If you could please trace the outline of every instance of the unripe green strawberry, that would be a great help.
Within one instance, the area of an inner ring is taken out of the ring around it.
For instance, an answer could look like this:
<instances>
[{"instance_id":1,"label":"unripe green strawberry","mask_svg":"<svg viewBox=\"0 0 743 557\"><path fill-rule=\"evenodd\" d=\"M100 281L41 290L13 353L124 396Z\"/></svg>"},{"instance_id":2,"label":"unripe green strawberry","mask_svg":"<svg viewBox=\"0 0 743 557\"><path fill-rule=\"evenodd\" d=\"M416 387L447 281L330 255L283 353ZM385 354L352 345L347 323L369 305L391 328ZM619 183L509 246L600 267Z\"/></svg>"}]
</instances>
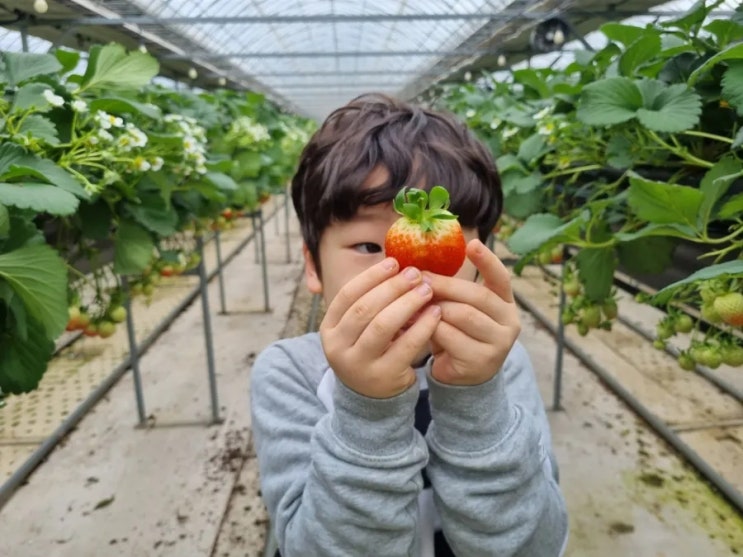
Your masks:
<instances>
[{"instance_id":1,"label":"unripe green strawberry","mask_svg":"<svg viewBox=\"0 0 743 557\"><path fill-rule=\"evenodd\" d=\"M544 251L539 253L537 257L538 259L539 264L543 265L547 265L551 263L551 256L549 251Z\"/></svg>"},{"instance_id":2,"label":"unripe green strawberry","mask_svg":"<svg viewBox=\"0 0 743 557\"><path fill-rule=\"evenodd\" d=\"M612 299L609 299L604 302L602 306L602 310L607 319L613 319L617 317L618 313L618 307L616 301Z\"/></svg>"},{"instance_id":3,"label":"unripe green strawberry","mask_svg":"<svg viewBox=\"0 0 743 557\"><path fill-rule=\"evenodd\" d=\"M711 323L716 324L722 321L721 317L715 308L713 303L704 303L701 308L701 314L704 319Z\"/></svg>"},{"instance_id":4,"label":"unripe green strawberry","mask_svg":"<svg viewBox=\"0 0 743 557\"><path fill-rule=\"evenodd\" d=\"M724 322L734 326L743 326L743 294L738 292L732 292L716 297L713 303L714 308Z\"/></svg>"},{"instance_id":5,"label":"unripe green strawberry","mask_svg":"<svg viewBox=\"0 0 743 557\"><path fill-rule=\"evenodd\" d=\"M601 315L599 307L594 305L586 307L581 310L581 323L590 328L597 328L601 320Z\"/></svg>"},{"instance_id":6,"label":"unripe green strawberry","mask_svg":"<svg viewBox=\"0 0 743 557\"><path fill-rule=\"evenodd\" d=\"M681 314L676 319L674 322L674 330L679 333L689 333L693 329L694 323L693 319L689 315Z\"/></svg>"},{"instance_id":7,"label":"unripe green strawberry","mask_svg":"<svg viewBox=\"0 0 743 557\"><path fill-rule=\"evenodd\" d=\"M581 287L579 282L575 279L570 279L564 282L563 287L565 294L572 297L577 296L580 292Z\"/></svg>"},{"instance_id":8,"label":"unripe green strawberry","mask_svg":"<svg viewBox=\"0 0 743 557\"><path fill-rule=\"evenodd\" d=\"M743 366L743 346L734 345L730 344L722 347L721 350L722 359L724 364L734 367Z\"/></svg>"},{"instance_id":9,"label":"unripe green strawberry","mask_svg":"<svg viewBox=\"0 0 743 557\"><path fill-rule=\"evenodd\" d=\"M679 366L683 369L689 371L693 370L695 366L695 362L693 358L687 353L681 352L677 359Z\"/></svg>"},{"instance_id":10,"label":"unripe green strawberry","mask_svg":"<svg viewBox=\"0 0 743 557\"><path fill-rule=\"evenodd\" d=\"M577 325L578 332L581 336L585 336L589 333L589 328L585 323L581 322L580 321Z\"/></svg>"},{"instance_id":11,"label":"unripe green strawberry","mask_svg":"<svg viewBox=\"0 0 743 557\"><path fill-rule=\"evenodd\" d=\"M663 321L657 324L656 329L657 338L661 340L665 340L673 336L674 332L673 326L667 321Z\"/></svg>"},{"instance_id":12,"label":"unripe green strawberry","mask_svg":"<svg viewBox=\"0 0 743 557\"><path fill-rule=\"evenodd\" d=\"M719 367L722 362L722 356L719 348L711 346L707 346L700 351L698 362L712 369Z\"/></svg>"},{"instance_id":13,"label":"unripe green strawberry","mask_svg":"<svg viewBox=\"0 0 743 557\"><path fill-rule=\"evenodd\" d=\"M434 186L429 193L416 188L402 188L394 200L394 208L401 216L387 232L384 245L386 255L396 259L401 268L411 266L443 275L452 276L459 270L465 259L466 244L461 227L455 215L448 211L449 203L449 194L446 189L440 186Z\"/></svg>"},{"instance_id":14,"label":"unripe green strawberry","mask_svg":"<svg viewBox=\"0 0 743 557\"><path fill-rule=\"evenodd\" d=\"M661 339L657 339L653 341L653 347L659 350L664 350L666 346L665 342Z\"/></svg>"}]
</instances>

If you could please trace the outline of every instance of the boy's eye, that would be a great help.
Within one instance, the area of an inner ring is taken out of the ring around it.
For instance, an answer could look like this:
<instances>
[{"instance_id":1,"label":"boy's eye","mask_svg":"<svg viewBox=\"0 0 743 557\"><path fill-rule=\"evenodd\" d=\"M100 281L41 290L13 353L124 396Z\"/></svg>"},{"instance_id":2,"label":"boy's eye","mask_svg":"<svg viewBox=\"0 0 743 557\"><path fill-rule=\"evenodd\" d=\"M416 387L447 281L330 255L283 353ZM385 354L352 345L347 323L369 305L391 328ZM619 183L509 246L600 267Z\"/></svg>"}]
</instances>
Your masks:
<instances>
[{"instance_id":1,"label":"boy's eye","mask_svg":"<svg viewBox=\"0 0 743 557\"><path fill-rule=\"evenodd\" d=\"M364 243L360 243L353 245L353 249L361 253L368 254L374 254L382 252L381 246L375 243L367 242Z\"/></svg>"}]
</instances>

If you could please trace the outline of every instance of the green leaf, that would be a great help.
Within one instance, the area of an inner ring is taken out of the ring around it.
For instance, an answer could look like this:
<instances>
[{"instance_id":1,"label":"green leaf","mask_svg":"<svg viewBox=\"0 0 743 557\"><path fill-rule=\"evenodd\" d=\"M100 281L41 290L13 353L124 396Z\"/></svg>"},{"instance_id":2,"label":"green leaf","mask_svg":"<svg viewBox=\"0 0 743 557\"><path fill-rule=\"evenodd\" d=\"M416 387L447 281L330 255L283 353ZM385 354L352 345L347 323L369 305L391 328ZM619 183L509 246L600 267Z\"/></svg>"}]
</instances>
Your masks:
<instances>
[{"instance_id":1,"label":"green leaf","mask_svg":"<svg viewBox=\"0 0 743 557\"><path fill-rule=\"evenodd\" d=\"M61 73L67 73L74 70L77 66L80 60L80 52L57 48L54 51L54 55L61 65Z\"/></svg>"},{"instance_id":2,"label":"green leaf","mask_svg":"<svg viewBox=\"0 0 743 557\"><path fill-rule=\"evenodd\" d=\"M53 107L43 94L46 90L53 91L47 84L33 82L25 84L18 89L14 97L13 106L11 113L19 113L34 109L40 112L46 112Z\"/></svg>"},{"instance_id":3,"label":"green leaf","mask_svg":"<svg viewBox=\"0 0 743 557\"><path fill-rule=\"evenodd\" d=\"M615 238L620 242L629 242L643 238L649 238L659 236L667 236L688 239L696 237L696 230L690 226L677 223L671 224L650 224L634 232L620 232L615 234Z\"/></svg>"},{"instance_id":4,"label":"green leaf","mask_svg":"<svg viewBox=\"0 0 743 557\"><path fill-rule=\"evenodd\" d=\"M548 98L550 95L549 87L545 81L536 70L527 68L513 71L513 77L516 82L520 83L536 92L540 98Z\"/></svg>"},{"instance_id":5,"label":"green leaf","mask_svg":"<svg viewBox=\"0 0 743 557\"><path fill-rule=\"evenodd\" d=\"M19 394L31 391L37 388L40 380L46 370L55 348L55 342L47 337L41 324L35 319L29 318L27 322L27 338L23 339L17 331L0 338L0 388L4 393Z\"/></svg>"},{"instance_id":6,"label":"green leaf","mask_svg":"<svg viewBox=\"0 0 743 557\"><path fill-rule=\"evenodd\" d=\"M91 48L87 68L81 83L80 91L99 88L136 90L147 85L160 69L157 60L148 54L137 51L127 52L123 46L113 43L102 47L96 46Z\"/></svg>"},{"instance_id":7,"label":"green leaf","mask_svg":"<svg viewBox=\"0 0 743 557\"><path fill-rule=\"evenodd\" d=\"M519 170L523 173L526 173L526 169L521 161L516 155L510 153L504 155L497 158L496 163L499 172L503 174L511 170Z\"/></svg>"},{"instance_id":8,"label":"green leaf","mask_svg":"<svg viewBox=\"0 0 743 557\"><path fill-rule=\"evenodd\" d=\"M743 260L735 260L702 268L685 278L669 285L658 291L654 297L654 301L662 305L667 304L670 300L674 292L678 287L695 282L699 280L707 280L730 275L738 276L743 275Z\"/></svg>"},{"instance_id":9,"label":"green leaf","mask_svg":"<svg viewBox=\"0 0 743 557\"><path fill-rule=\"evenodd\" d=\"M152 238L147 230L135 222L122 219L116 232L114 240L114 272L121 275L132 275L141 273L151 261L155 247Z\"/></svg>"},{"instance_id":10,"label":"green leaf","mask_svg":"<svg viewBox=\"0 0 743 557\"><path fill-rule=\"evenodd\" d=\"M701 191L690 187L647 180L634 174L630 176L630 185L627 198L628 203L633 212L639 219L657 224L675 224L682 223L695 229L699 210L702 203L703 195Z\"/></svg>"},{"instance_id":11,"label":"green leaf","mask_svg":"<svg viewBox=\"0 0 743 557\"><path fill-rule=\"evenodd\" d=\"M0 82L6 83L9 87L13 87L33 77L55 73L62 69L62 66L53 55L47 54L24 53L14 52L0 52L0 58L3 63L0 69Z\"/></svg>"},{"instance_id":12,"label":"green leaf","mask_svg":"<svg viewBox=\"0 0 743 557\"><path fill-rule=\"evenodd\" d=\"M722 97L729 102L730 105L736 109L739 115L743 115L743 62L731 62L723 75L721 80L722 88Z\"/></svg>"},{"instance_id":13,"label":"green leaf","mask_svg":"<svg viewBox=\"0 0 743 557\"><path fill-rule=\"evenodd\" d=\"M721 206L717 216L721 219L727 220L736 217L743 213L743 192L732 197Z\"/></svg>"},{"instance_id":14,"label":"green leaf","mask_svg":"<svg viewBox=\"0 0 743 557\"><path fill-rule=\"evenodd\" d=\"M218 188L223 191L233 191L237 189L237 183L228 175L218 172L207 172L204 175L204 179Z\"/></svg>"},{"instance_id":15,"label":"green leaf","mask_svg":"<svg viewBox=\"0 0 743 557\"><path fill-rule=\"evenodd\" d=\"M449 203L449 193L443 186L434 186L430 191L428 195L429 201L429 209L433 211L447 208Z\"/></svg>"},{"instance_id":16,"label":"green leaf","mask_svg":"<svg viewBox=\"0 0 743 557\"><path fill-rule=\"evenodd\" d=\"M31 209L38 212L44 212L55 215L62 216L74 213L78 206L79 202L75 196L55 186L39 183L25 182L23 183L0 183L0 202L8 206L13 206L23 209Z\"/></svg>"},{"instance_id":17,"label":"green leaf","mask_svg":"<svg viewBox=\"0 0 743 557\"><path fill-rule=\"evenodd\" d=\"M22 300L10 286L7 282L0 280L0 301L4 301L7 308L12 317L12 324L10 328L15 331L20 339L27 340L28 336L27 313Z\"/></svg>"},{"instance_id":18,"label":"green leaf","mask_svg":"<svg viewBox=\"0 0 743 557\"><path fill-rule=\"evenodd\" d=\"M703 28L716 37L718 47L722 48L728 45L730 42L743 39L743 25L735 21L726 19L718 19L712 21Z\"/></svg>"},{"instance_id":19,"label":"green leaf","mask_svg":"<svg viewBox=\"0 0 743 557\"><path fill-rule=\"evenodd\" d=\"M617 259L613 248L587 248L580 251L575 258L581 283L583 284L586 297L593 302L600 302L604 300L610 295L615 271L617 264Z\"/></svg>"},{"instance_id":20,"label":"green leaf","mask_svg":"<svg viewBox=\"0 0 743 557\"><path fill-rule=\"evenodd\" d=\"M18 162L11 164L10 168L6 172L2 174L3 179L8 179L16 177L27 176L35 178L41 178L65 191L66 191L82 199L89 199L90 195L72 175L49 159L43 159L28 155L18 160Z\"/></svg>"},{"instance_id":21,"label":"green leaf","mask_svg":"<svg viewBox=\"0 0 743 557\"><path fill-rule=\"evenodd\" d=\"M733 181L740 176L743 169L743 163L730 156L722 159L710 169L706 173L700 183L700 190L703 194L703 198L698 215L697 226L701 229L705 228L710 221L714 219L713 209L720 199L725 195Z\"/></svg>"},{"instance_id":22,"label":"green leaf","mask_svg":"<svg viewBox=\"0 0 743 557\"><path fill-rule=\"evenodd\" d=\"M501 174L501 185L504 195L508 196L513 193L521 194L525 194L535 190L543 184L543 178L537 171L529 175L519 171L512 171Z\"/></svg>"},{"instance_id":23,"label":"green leaf","mask_svg":"<svg viewBox=\"0 0 743 557\"><path fill-rule=\"evenodd\" d=\"M665 85L661 82L653 80L643 80L637 85L646 97L645 107L638 110L637 115L638 119L645 127L654 131L671 133L684 131L692 128L698 123L702 108L701 99L697 93L692 91L685 84Z\"/></svg>"},{"instance_id":24,"label":"green leaf","mask_svg":"<svg viewBox=\"0 0 743 557\"><path fill-rule=\"evenodd\" d=\"M523 141L519 147L518 158L526 163L531 165L535 164L540 157L549 151L544 137L539 134L534 134Z\"/></svg>"},{"instance_id":25,"label":"green leaf","mask_svg":"<svg viewBox=\"0 0 743 557\"><path fill-rule=\"evenodd\" d=\"M510 250L519 255L524 255L543 248L577 239L582 221L577 218L566 223L559 217L553 214L542 213L531 215L525 222L510 238L507 243Z\"/></svg>"},{"instance_id":26,"label":"green leaf","mask_svg":"<svg viewBox=\"0 0 743 557\"><path fill-rule=\"evenodd\" d=\"M10 218L8 210L3 204L0 204L0 239L4 239L7 238L10 232Z\"/></svg>"},{"instance_id":27,"label":"green leaf","mask_svg":"<svg viewBox=\"0 0 743 557\"><path fill-rule=\"evenodd\" d=\"M642 274L656 274L670 268L677 241L669 237L653 236L618 243L617 248L620 264L631 273Z\"/></svg>"},{"instance_id":28,"label":"green leaf","mask_svg":"<svg viewBox=\"0 0 743 557\"><path fill-rule=\"evenodd\" d=\"M700 27L708 15L713 9L722 4L724 0L716 0L707 6L707 0L698 0L695 4L690 7L685 14L675 19L661 22L660 26L666 28L678 28L690 34L694 29Z\"/></svg>"},{"instance_id":29,"label":"green leaf","mask_svg":"<svg viewBox=\"0 0 743 557\"><path fill-rule=\"evenodd\" d=\"M81 231L84 237L93 240L103 240L108 238L112 225L113 215L109 206L103 199L99 199L94 203L81 203L78 213Z\"/></svg>"},{"instance_id":30,"label":"green leaf","mask_svg":"<svg viewBox=\"0 0 743 557\"><path fill-rule=\"evenodd\" d=\"M612 125L625 122L635 117L637 110L643 106L643 99L639 89L634 81L625 77L613 77L594 82L584 87L578 106L577 113L577 118L588 125L603 126Z\"/></svg>"},{"instance_id":31,"label":"green leaf","mask_svg":"<svg viewBox=\"0 0 743 557\"><path fill-rule=\"evenodd\" d=\"M660 35L656 32L650 31L646 31L644 35L633 43L621 56L619 60L619 70L622 75L630 77L640 65L652 59L657 56L661 49L661 40Z\"/></svg>"},{"instance_id":32,"label":"green leaf","mask_svg":"<svg viewBox=\"0 0 743 557\"><path fill-rule=\"evenodd\" d=\"M67 297L67 266L54 249L44 243L25 246L13 251L0 255L0 278L6 281L14 291L22 300L29 315L38 320L48 338L55 339L64 329L68 320Z\"/></svg>"},{"instance_id":33,"label":"green leaf","mask_svg":"<svg viewBox=\"0 0 743 557\"><path fill-rule=\"evenodd\" d=\"M159 119L162 114L160 109L156 106L152 104L147 104L124 98L116 97L107 97L105 98L100 98L90 101L89 105L91 111L103 110L108 113L120 115L125 114L139 114L154 119Z\"/></svg>"},{"instance_id":34,"label":"green leaf","mask_svg":"<svg viewBox=\"0 0 743 557\"><path fill-rule=\"evenodd\" d=\"M736 149L742 146L743 144L743 127L740 128L738 132L731 147L731 149Z\"/></svg>"},{"instance_id":35,"label":"green leaf","mask_svg":"<svg viewBox=\"0 0 743 557\"><path fill-rule=\"evenodd\" d=\"M626 137L618 135L612 135L607 145L607 149L606 153L607 159L607 163L614 168L624 169L632 166L634 162L634 158L632 154L632 143Z\"/></svg>"},{"instance_id":36,"label":"green leaf","mask_svg":"<svg viewBox=\"0 0 743 557\"><path fill-rule=\"evenodd\" d=\"M718 63L725 60L738 59L743 59L743 43L736 43L736 44L729 46L710 58L703 64L693 71L687 82L689 86L693 86L701 76Z\"/></svg>"},{"instance_id":37,"label":"green leaf","mask_svg":"<svg viewBox=\"0 0 743 557\"><path fill-rule=\"evenodd\" d=\"M515 192L504 197L504 211L508 214L517 219L523 219L539 211L542 207L542 197L543 191L536 189L526 193L520 194Z\"/></svg>"},{"instance_id":38,"label":"green leaf","mask_svg":"<svg viewBox=\"0 0 743 557\"><path fill-rule=\"evenodd\" d=\"M18 135L42 140L49 145L54 146L59 145L58 131L54 123L44 116L37 114L31 114L24 119L18 131Z\"/></svg>"},{"instance_id":39,"label":"green leaf","mask_svg":"<svg viewBox=\"0 0 743 557\"><path fill-rule=\"evenodd\" d=\"M158 193L152 193L139 195L141 201L140 205L127 204L127 209L138 223L146 228L162 237L168 237L175 233L178 221L178 214L173 210L168 208L163 200Z\"/></svg>"},{"instance_id":40,"label":"green leaf","mask_svg":"<svg viewBox=\"0 0 743 557\"><path fill-rule=\"evenodd\" d=\"M627 47L634 43L646 33L645 29L636 26L613 22L609 22L602 25L599 29L609 40L620 43Z\"/></svg>"}]
</instances>

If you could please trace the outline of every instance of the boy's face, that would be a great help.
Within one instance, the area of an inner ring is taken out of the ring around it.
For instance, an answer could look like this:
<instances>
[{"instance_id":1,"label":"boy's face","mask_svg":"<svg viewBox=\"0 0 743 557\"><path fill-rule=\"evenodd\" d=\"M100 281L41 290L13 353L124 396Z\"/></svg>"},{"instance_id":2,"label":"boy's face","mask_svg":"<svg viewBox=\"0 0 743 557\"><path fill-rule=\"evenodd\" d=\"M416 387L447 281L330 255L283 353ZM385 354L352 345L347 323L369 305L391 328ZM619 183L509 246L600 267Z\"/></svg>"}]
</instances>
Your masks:
<instances>
[{"instance_id":1,"label":"boy's face","mask_svg":"<svg viewBox=\"0 0 743 557\"><path fill-rule=\"evenodd\" d=\"M322 273L321 278L306 246L304 250L305 260L305 274L308 288L313 293L322 295L327 307L339 291L346 283L365 270L384 259L384 242L387 231L399 217L390 202L372 206L362 206L353 218L344 222L333 222L323 231L319 245L319 256ZM364 188L374 188L384 183L388 174L384 167L377 167L369 175L362 186ZM464 263L456 277L474 280L476 275L476 269L468 259ZM463 232L467 242L477 237L477 230L464 227Z\"/></svg>"}]
</instances>

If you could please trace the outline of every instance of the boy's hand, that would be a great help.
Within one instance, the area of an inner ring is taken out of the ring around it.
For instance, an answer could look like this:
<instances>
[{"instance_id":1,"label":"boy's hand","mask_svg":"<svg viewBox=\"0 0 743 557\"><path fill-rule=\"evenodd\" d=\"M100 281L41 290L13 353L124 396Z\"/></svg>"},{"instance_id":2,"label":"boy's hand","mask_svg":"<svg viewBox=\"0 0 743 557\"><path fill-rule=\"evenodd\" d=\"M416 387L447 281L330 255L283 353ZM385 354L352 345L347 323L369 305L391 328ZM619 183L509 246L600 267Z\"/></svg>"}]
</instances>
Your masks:
<instances>
[{"instance_id":1,"label":"boy's hand","mask_svg":"<svg viewBox=\"0 0 743 557\"><path fill-rule=\"evenodd\" d=\"M483 284L477 284L465 279L447 277L440 275L428 275L434 292L434 299L442 310L442 317L432 338L434 360L432 374L437 381L447 384L468 386L484 383L493 377L500 369L520 332L520 320L512 292L509 272L496 255L477 240L472 240L467 247L467 255L483 277Z\"/></svg>"},{"instance_id":2,"label":"boy's hand","mask_svg":"<svg viewBox=\"0 0 743 557\"><path fill-rule=\"evenodd\" d=\"M360 274L344 285L329 305L320 327L321 339L326 356L337 377L348 387L365 396L376 398L388 398L401 393L415 383L416 376L411 364L428 343L440 319L440 309L436 306L428 307L416 316L432 298L431 286L423 283L420 271L408 268L398 273L398 265L394 259L388 258ZM415 316L416 318L407 330L401 331Z\"/></svg>"}]
</instances>

